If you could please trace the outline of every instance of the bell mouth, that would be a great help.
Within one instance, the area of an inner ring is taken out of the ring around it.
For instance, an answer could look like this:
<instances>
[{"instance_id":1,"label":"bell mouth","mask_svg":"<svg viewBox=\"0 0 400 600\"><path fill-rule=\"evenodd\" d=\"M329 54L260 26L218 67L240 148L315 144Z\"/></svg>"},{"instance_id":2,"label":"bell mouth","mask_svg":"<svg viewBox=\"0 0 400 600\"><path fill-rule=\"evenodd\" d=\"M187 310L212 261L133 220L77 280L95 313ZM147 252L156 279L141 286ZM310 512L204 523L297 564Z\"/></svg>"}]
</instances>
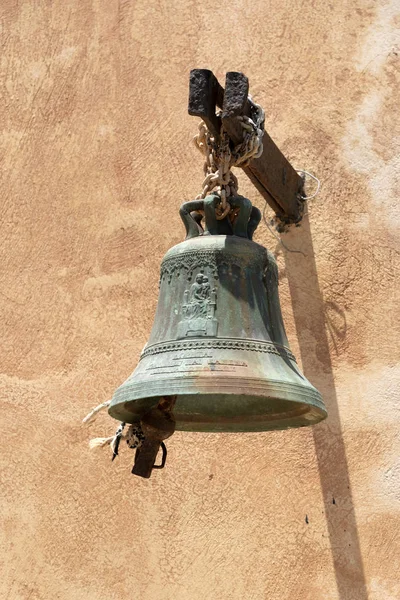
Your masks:
<instances>
[{"instance_id":1,"label":"bell mouth","mask_svg":"<svg viewBox=\"0 0 400 600\"><path fill-rule=\"evenodd\" d=\"M191 392L174 389L170 379L168 387L171 395L178 395L173 412L177 430L195 432L256 432L303 427L315 424L324 419L327 414L320 395L316 389L310 386L305 387L297 385L271 381L267 382L254 381L242 391L238 385L226 390L226 382L214 382L213 390L195 390ZM129 423L138 422L145 413L157 404L161 395L139 398L125 387L120 396L117 391L109 411L111 416Z\"/></svg>"}]
</instances>

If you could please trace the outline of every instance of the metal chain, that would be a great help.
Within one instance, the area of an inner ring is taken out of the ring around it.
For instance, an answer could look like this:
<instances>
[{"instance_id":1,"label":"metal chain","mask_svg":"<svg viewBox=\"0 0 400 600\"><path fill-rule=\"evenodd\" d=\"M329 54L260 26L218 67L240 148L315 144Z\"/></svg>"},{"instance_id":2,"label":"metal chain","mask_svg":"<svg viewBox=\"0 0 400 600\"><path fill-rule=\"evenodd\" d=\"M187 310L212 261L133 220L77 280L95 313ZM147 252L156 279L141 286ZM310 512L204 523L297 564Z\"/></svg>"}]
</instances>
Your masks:
<instances>
[{"instance_id":1,"label":"metal chain","mask_svg":"<svg viewBox=\"0 0 400 600\"><path fill-rule=\"evenodd\" d=\"M198 134L193 138L196 146L205 156L204 170L205 178L202 185L202 191L195 199L203 199L212 191L221 196L221 202L216 209L216 217L220 220L229 214L232 210L228 201L229 197L237 195L238 189L238 180L231 170L233 166L244 167L248 165L251 159L260 157L264 148L262 142L264 131L264 112L262 107L252 102L257 111L253 119L246 116L238 116L237 120L241 123L243 131L243 141L231 150L229 136L222 125L218 142L212 134L204 121L200 121Z\"/></svg>"}]
</instances>

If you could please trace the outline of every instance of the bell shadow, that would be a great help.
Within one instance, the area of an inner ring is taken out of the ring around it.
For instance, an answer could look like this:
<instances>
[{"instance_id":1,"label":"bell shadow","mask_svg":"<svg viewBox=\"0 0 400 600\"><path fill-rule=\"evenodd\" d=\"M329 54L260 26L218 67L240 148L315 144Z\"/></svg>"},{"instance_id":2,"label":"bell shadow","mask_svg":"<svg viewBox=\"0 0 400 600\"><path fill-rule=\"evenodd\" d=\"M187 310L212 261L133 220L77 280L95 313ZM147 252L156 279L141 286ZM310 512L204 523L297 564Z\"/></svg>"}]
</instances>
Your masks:
<instances>
[{"instance_id":1,"label":"bell shadow","mask_svg":"<svg viewBox=\"0 0 400 600\"><path fill-rule=\"evenodd\" d=\"M319 285L310 227L309 218L305 218L300 226L282 237L284 242L290 249L295 248L297 252L284 251L285 265L304 374L321 393L328 410L328 419L312 428L331 550L338 592L340 600L368 600L368 595L355 514L345 446L342 430L334 379L327 332L332 336L334 349L336 352L335 337L344 337L346 333L345 313L333 303L324 303ZM332 313L339 316L339 326L334 328L330 317Z\"/></svg>"}]
</instances>

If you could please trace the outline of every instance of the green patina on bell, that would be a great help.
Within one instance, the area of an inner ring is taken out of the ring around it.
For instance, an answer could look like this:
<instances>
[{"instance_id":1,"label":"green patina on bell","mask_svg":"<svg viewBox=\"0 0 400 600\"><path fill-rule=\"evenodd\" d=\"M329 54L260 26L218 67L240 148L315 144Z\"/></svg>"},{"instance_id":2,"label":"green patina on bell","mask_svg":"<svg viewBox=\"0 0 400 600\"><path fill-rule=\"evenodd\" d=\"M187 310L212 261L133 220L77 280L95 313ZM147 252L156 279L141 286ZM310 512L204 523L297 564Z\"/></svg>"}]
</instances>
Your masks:
<instances>
[{"instance_id":1,"label":"green patina on bell","mask_svg":"<svg viewBox=\"0 0 400 600\"><path fill-rule=\"evenodd\" d=\"M269 251L251 239L261 217L260 212L247 199L240 196L230 199L234 221L227 217L217 220L219 195L211 195L204 199L185 203L180 210L187 232L186 240L170 249L162 260L159 299L152 332L134 372L115 392L109 411L112 417L128 423L137 423L165 397L174 397L173 418L178 431L229 432L262 431L300 427L317 423L327 416L321 396L302 374L289 348L279 304L277 266L274 258ZM204 213L204 229L200 225Z\"/></svg>"}]
</instances>

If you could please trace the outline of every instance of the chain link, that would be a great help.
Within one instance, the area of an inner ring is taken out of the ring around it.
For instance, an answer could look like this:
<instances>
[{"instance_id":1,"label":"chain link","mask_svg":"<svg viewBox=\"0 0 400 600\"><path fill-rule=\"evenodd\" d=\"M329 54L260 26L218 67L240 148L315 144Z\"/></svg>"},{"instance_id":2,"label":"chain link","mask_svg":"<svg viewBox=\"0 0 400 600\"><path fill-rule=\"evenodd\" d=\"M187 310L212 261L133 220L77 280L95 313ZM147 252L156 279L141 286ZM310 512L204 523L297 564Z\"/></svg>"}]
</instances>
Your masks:
<instances>
[{"instance_id":1,"label":"chain link","mask_svg":"<svg viewBox=\"0 0 400 600\"><path fill-rule=\"evenodd\" d=\"M221 127L219 141L212 135L204 121L200 121L198 134L194 138L195 145L205 157L204 170L205 178L202 185L202 191L195 199L202 199L212 192L217 193L222 200L216 209L216 216L219 221L232 212L228 197L237 195L238 189L238 179L231 171L232 167L246 167L252 159L261 156L263 149L262 141L264 132L264 111L260 106L252 102L255 109L253 119L246 116L236 117L242 126L243 134L243 141L231 150L230 139L225 129Z\"/></svg>"}]
</instances>

